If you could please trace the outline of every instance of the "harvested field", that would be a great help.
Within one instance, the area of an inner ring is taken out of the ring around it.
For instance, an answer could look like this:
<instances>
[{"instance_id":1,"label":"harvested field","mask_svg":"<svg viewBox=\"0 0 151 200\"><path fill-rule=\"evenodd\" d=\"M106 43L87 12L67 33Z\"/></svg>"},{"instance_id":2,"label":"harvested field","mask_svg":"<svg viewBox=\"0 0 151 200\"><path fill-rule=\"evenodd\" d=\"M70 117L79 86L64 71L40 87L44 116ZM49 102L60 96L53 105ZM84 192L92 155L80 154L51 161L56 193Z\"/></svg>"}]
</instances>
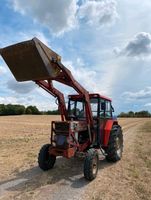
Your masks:
<instances>
[{"instance_id":1,"label":"harvested field","mask_svg":"<svg viewBox=\"0 0 151 200\"><path fill-rule=\"evenodd\" d=\"M57 200L87 199L90 200L137 200L147 200L151 199L151 123L151 119L119 119L119 122L123 128L124 136L124 152L122 160L115 164L109 163L104 159L100 161L100 169L97 178L91 182L86 181L83 177L83 160L75 158L69 160L59 157L53 169L47 172L42 172L37 165L37 155L42 145L49 142L49 137L51 129L51 120L57 120L61 118L58 116L13 116L11 117L0 117L0 195L0 199L6 200L9 199L19 199L23 200L27 199L46 200L44 199Z\"/></svg>"}]
</instances>

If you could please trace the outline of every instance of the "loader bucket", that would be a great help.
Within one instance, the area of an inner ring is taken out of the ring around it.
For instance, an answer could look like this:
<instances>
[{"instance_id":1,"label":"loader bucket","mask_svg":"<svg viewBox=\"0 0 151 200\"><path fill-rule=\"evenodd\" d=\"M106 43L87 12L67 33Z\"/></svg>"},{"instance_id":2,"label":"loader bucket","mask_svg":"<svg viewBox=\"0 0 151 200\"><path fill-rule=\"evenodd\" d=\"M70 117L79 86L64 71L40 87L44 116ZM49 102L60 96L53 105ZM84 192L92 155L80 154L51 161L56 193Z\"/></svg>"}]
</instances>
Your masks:
<instances>
[{"instance_id":1,"label":"loader bucket","mask_svg":"<svg viewBox=\"0 0 151 200\"><path fill-rule=\"evenodd\" d=\"M23 42L0 49L0 51L1 55L7 64L17 81L21 81L38 80L52 79L58 76L61 71L58 66L58 65L53 62L52 60L61 61L61 57L53 51L50 49L39 40L36 37L31 40Z\"/></svg>"}]
</instances>

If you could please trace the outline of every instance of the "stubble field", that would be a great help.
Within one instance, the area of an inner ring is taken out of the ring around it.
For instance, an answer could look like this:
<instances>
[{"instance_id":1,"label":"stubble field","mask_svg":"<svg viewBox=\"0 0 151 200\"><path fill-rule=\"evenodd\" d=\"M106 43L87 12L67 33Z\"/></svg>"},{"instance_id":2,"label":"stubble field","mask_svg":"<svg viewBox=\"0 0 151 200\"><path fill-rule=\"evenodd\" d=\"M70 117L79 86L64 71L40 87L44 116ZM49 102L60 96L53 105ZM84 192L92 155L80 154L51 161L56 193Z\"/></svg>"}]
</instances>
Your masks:
<instances>
[{"instance_id":1,"label":"stubble field","mask_svg":"<svg viewBox=\"0 0 151 200\"><path fill-rule=\"evenodd\" d=\"M19 199L23 200L27 199L46 200L44 199L63 200L81 199L108 200L138 200L151 200L151 119L125 119L119 119L119 122L123 129L124 137L124 151L122 160L115 164L109 163L103 158L100 162L100 167L97 178L91 182L86 181L83 177L83 160L75 158L69 160L59 157L53 169L47 172L42 172L37 165L37 155L42 145L49 142L49 140L51 129L51 120L60 120L60 116L13 116L9 117L0 117L0 199L6 200L9 199Z\"/></svg>"}]
</instances>

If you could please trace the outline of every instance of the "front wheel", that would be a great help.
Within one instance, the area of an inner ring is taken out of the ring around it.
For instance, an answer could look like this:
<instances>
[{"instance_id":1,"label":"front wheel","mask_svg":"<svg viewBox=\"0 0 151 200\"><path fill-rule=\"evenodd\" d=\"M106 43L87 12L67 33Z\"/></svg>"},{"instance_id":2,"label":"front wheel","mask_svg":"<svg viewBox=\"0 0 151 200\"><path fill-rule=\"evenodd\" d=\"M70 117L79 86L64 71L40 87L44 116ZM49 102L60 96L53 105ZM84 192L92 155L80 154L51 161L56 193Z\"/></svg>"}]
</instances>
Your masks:
<instances>
[{"instance_id":1,"label":"front wheel","mask_svg":"<svg viewBox=\"0 0 151 200\"><path fill-rule=\"evenodd\" d=\"M96 178L98 170L98 166L99 162L98 152L95 149L91 148L93 149L89 149L87 152L84 163L84 175L86 179L90 181Z\"/></svg>"},{"instance_id":2,"label":"front wheel","mask_svg":"<svg viewBox=\"0 0 151 200\"><path fill-rule=\"evenodd\" d=\"M54 165L56 160L56 156L54 155L49 154L49 149L51 145L49 144L45 144L45 146L44 144L40 150L38 157L38 163L40 168L44 171L46 171L52 168L53 168Z\"/></svg>"},{"instance_id":3,"label":"front wheel","mask_svg":"<svg viewBox=\"0 0 151 200\"><path fill-rule=\"evenodd\" d=\"M123 150L123 136L122 131L120 126L115 125L112 129L110 135L108 146L106 150L105 150L107 155L106 158L109 161L115 162L121 159Z\"/></svg>"}]
</instances>

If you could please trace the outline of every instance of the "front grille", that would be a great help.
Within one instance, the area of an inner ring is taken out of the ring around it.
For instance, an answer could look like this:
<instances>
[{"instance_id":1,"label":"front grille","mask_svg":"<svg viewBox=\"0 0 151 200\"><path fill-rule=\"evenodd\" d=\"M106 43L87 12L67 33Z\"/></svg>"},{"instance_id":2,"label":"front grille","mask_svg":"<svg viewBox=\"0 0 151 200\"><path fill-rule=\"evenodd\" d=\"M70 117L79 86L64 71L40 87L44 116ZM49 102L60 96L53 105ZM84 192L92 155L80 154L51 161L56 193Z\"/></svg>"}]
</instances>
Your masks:
<instances>
[{"instance_id":1,"label":"front grille","mask_svg":"<svg viewBox=\"0 0 151 200\"><path fill-rule=\"evenodd\" d=\"M56 147L62 149L67 149L69 146L67 141L67 137L64 135L56 135L55 139Z\"/></svg>"},{"instance_id":2,"label":"front grille","mask_svg":"<svg viewBox=\"0 0 151 200\"><path fill-rule=\"evenodd\" d=\"M53 128L52 130L54 134L53 133L53 138L54 146L55 146L60 149L65 149L69 148L69 143L68 145L67 139L69 135L69 128L70 124L67 122L54 122L53 124Z\"/></svg>"},{"instance_id":3,"label":"front grille","mask_svg":"<svg viewBox=\"0 0 151 200\"><path fill-rule=\"evenodd\" d=\"M69 123L67 122L55 122L55 126L54 130L55 128L55 133L58 134L68 134L69 132Z\"/></svg>"}]
</instances>

